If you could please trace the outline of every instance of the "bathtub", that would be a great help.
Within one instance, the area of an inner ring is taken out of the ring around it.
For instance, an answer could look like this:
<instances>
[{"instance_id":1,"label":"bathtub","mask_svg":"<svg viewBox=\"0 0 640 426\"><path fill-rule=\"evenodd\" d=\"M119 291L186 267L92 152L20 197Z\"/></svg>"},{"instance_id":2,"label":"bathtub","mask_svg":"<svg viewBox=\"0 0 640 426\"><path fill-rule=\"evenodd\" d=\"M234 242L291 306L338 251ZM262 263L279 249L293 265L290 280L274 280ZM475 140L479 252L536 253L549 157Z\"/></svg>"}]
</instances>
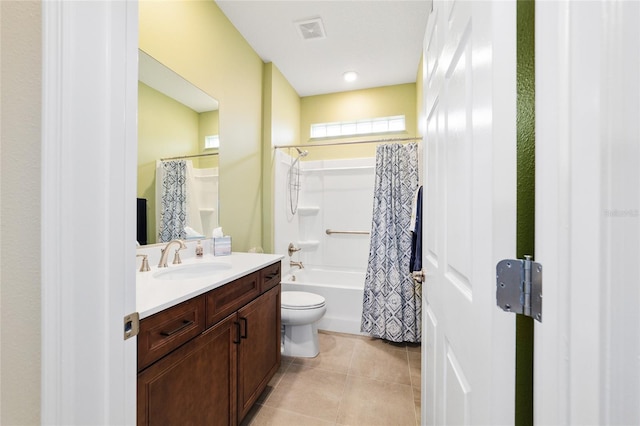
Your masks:
<instances>
[{"instance_id":1,"label":"bathtub","mask_svg":"<svg viewBox=\"0 0 640 426\"><path fill-rule=\"evenodd\" d=\"M361 334L360 327L362 312L363 293L365 272L338 271L306 268L301 270L293 270L282 278L282 291L305 291L321 295L326 299L326 312L324 316L317 324L318 329L330 331L354 334Z\"/></svg>"}]
</instances>

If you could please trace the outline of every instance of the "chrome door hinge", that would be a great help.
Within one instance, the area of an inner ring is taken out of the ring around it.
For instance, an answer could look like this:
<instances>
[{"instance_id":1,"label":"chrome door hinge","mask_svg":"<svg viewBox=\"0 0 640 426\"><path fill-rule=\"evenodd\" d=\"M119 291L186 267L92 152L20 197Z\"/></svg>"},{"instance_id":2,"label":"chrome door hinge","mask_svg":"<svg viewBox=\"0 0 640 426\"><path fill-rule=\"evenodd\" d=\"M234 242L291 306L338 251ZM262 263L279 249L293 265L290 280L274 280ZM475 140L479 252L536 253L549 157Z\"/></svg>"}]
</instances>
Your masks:
<instances>
[{"instance_id":1,"label":"chrome door hinge","mask_svg":"<svg viewBox=\"0 0 640 426\"><path fill-rule=\"evenodd\" d=\"M125 316L124 319L124 341L134 336L138 335L139 331L139 315L138 311L133 313Z\"/></svg>"},{"instance_id":2,"label":"chrome door hinge","mask_svg":"<svg viewBox=\"0 0 640 426\"><path fill-rule=\"evenodd\" d=\"M499 262L496 267L497 280L496 285L496 297L497 305L505 311L528 316L542 322L542 265L531 260L531 256L525 255L525 259L506 259Z\"/></svg>"}]
</instances>

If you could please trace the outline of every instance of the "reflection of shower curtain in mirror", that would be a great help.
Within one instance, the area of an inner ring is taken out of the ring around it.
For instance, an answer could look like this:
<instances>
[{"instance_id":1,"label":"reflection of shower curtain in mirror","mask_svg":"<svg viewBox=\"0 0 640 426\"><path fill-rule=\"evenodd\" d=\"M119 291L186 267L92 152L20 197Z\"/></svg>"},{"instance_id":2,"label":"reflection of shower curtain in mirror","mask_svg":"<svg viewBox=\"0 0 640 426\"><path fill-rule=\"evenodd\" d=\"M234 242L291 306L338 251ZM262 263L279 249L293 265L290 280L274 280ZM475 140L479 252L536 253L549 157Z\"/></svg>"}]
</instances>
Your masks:
<instances>
[{"instance_id":1,"label":"reflection of shower curtain in mirror","mask_svg":"<svg viewBox=\"0 0 640 426\"><path fill-rule=\"evenodd\" d=\"M218 226L216 210L218 187L218 177L217 168L199 169L194 168L191 160L174 160L170 161L158 161L156 165L156 221L158 228L158 242L166 242L176 238L189 238L184 229L187 225L199 234L205 236L210 236L213 228Z\"/></svg>"},{"instance_id":2,"label":"reflection of shower curtain in mirror","mask_svg":"<svg viewBox=\"0 0 640 426\"><path fill-rule=\"evenodd\" d=\"M178 238L183 239L186 237L185 228L187 220L187 162L183 160L174 160L172 161L158 161L156 171L156 202L160 207L157 211L160 217L158 223L159 228L158 233L158 242L166 242Z\"/></svg>"}]
</instances>

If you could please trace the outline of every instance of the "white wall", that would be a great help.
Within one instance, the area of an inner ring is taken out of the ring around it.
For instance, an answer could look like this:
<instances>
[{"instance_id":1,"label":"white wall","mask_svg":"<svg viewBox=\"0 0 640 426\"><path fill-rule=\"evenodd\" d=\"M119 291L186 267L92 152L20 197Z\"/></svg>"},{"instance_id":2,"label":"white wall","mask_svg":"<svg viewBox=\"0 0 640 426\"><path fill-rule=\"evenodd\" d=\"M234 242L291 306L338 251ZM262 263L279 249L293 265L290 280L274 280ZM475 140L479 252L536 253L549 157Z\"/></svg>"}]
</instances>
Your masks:
<instances>
[{"instance_id":1,"label":"white wall","mask_svg":"<svg viewBox=\"0 0 640 426\"><path fill-rule=\"evenodd\" d=\"M366 271L369 249L369 235L326 234L326 229L353 231L370 231L375 173L375 159L371 158L307 161L302 161L298 212L293 216L289 210L287 172L292 159L285 153L280 151L276 154L275 235L275 252L287 255L286 249L290 241L303 250L293 255L293 260L301 260L306 267L325 268L344 270Z\"/></svg>"},{"instance_id":2,"label":"white wall","mask_svg":"<svg viewBox=\"0 0 640 426\"><path fill-rule=\"evenodd\" d=\"M40 361L41 355L40 240L40 199L41 81L41 3L37 1L1 1L0 6L1 120L0 135L0 279L0 425L40 424Z\"/></svg>"},{"instance_id":3,"label":"white wall","mask_svg":"<svg viewBox=\"0 0 640 426\"><path fill-rule=\"evenodd\" d=\"M290 211L288 194L287 179L287 174L290 165L293 159L282 150L276 150L274 163L275 165L274 190L274 253L282 254L288 257L287 249L289 242L297 242L299 239L299 234L298 215L292 215ZM288 262L289 258L287 257L283 260L283 265Z\"/></svg>"}]
</instances>

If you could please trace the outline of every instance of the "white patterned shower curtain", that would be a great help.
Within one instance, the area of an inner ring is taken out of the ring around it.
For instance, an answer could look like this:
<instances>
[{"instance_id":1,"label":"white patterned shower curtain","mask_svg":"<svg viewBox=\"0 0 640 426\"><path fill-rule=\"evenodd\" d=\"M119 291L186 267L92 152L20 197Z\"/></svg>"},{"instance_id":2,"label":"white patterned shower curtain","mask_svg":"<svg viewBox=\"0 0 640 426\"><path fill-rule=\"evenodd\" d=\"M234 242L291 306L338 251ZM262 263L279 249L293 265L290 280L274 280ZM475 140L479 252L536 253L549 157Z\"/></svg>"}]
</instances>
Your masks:
<instances>
[{"instance_id":1,"label":"white patterned shower curtain","mask_svg":"<svg viewBox=\"0 0 640 426\"><path fill-rule=\"evenodd\" d=\"M184 160L173 160L169 161L159 161L157 165L156 183L157 191L157 199L159 218L158 242L167 242L178 238L183 240L186 236L185 228L187 221L187 162Z\"/></svg>"},{"instance_id":2,"label":"white patterned shower curtain","mask_svg":"<svg viewBox=\"0 0 640 426\"><path fill-rule=\"evenodd\" d=\"M412 242L411 225L412 204L419 184L418 173L418 146L414 143L405 145L391 144L378 146L376 154L376 170L373 212L369 257L365 281L361 330L373 336L395 342L421 342L421 288L412 278L410 272L410 263Z\"/></svg>"},{"instance_id":3,"label":"white patterned shower curtain","mask_svg":"<svg viewBox=\"0 0 640 426\"><path fill-rule=\"evenodd\" d=\"M167 242L177 238L182 239L191 237L185 231L185 227L191 228L195 233L199 233L203 238L207 235L211 236L211 231L218 226L217 212L218 186L218 175L217 168L195 169L192 160L158 160L156 164L156 221L158 232L158 242ZM203 220L202 211L208 213Z\"/></svg>"}]
</instances>

